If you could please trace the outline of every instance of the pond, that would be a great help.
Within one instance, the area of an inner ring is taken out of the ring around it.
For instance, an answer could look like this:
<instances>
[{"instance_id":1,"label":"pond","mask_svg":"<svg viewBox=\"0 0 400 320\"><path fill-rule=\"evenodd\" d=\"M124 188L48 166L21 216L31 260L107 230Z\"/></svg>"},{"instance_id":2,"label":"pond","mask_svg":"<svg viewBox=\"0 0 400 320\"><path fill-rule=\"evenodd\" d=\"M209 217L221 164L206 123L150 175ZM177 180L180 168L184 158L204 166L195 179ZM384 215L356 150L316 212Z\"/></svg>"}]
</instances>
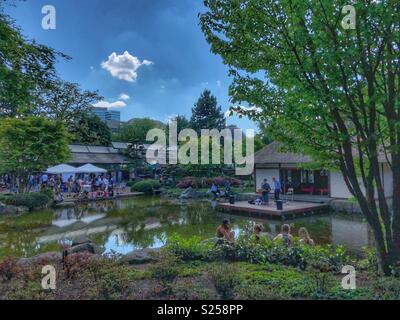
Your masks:
<instances>
[{"instance_id":1,"label":"pond","mask_svg":"<svg viewBox=\"0 0 400 320\"><path fill-rule=\"evenodd\" d=\"M124 254L136 249L147 248L156 248L164 246L171 235L177 234L183 237L197 236L203 239L213 238L217 227L224 218L229 218L236 235L246 229L250 224L259 223L264 226L264 231L272 237L279 232L282 222L245 215L229 215L217 211L213 208L215 204L208 201L196 202L181 202L150 197L141 197L103 202L95 202L68 208L60 208L28 214L16 218L12 217L0 219L0 258L12 256L19 257L29 257L40 253L60 250L60 243L71 241L74 237L85 235L98 244L104 246L107 253L114 252ZM343 245L351 251L359 251L363 247L372 245L373 237L365 221L358 215L338 215L329 214L298 219L285 222L293 225L293 232L296 236L299 227L306 227L317 244L324 244Z\"/></svg>"}]
</instances>

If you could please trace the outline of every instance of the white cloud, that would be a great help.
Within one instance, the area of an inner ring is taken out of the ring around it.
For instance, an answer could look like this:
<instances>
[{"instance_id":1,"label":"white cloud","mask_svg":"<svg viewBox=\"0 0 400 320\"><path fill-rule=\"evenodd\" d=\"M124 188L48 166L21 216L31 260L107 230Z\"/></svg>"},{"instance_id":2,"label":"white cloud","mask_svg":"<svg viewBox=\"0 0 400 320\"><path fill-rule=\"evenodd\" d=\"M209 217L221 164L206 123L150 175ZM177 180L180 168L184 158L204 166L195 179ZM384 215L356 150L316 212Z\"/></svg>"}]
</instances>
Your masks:
<instances>
[{"instance_id":1,"label":"white cloud","mask_svg":"<svg viewBox=\"0 0 400 320\"><path fill-rule=\"evenodd\" d=\"M137 71L140 67L145 66L149 66L153 64L153 62L146 60L140 61L137 57L133 56L126 50L122 55L118 55L114 52L109 56L107 61L102 62L101 67L106 70L110 72L112 76L118 79L123 80L130 82L135 82L138 76Z\"/></svg>"},{"instance_id":2,"label":"white cloud","mask_svg":"<svg viewBox=\"0 0 400 320\"><path fill-rule=\"evenodd\" d=\"M110 103L110 102L105 101L101 101L93 105L94 107L101 108L122 108L126 106L126 103L123 101L118 101Z\"/></svg>"},{"instance_id":3,"label":"white cloud","mask_svg":"<svg viewBox=\"0 0 400 320\"><path fill-rule=\"evenodd\" d=\"M221 81L219 80L218 79L216 83L217 87L221 87Z\"/></svg>"},{"instance_id":4,"label":"white cloud","mask_svg":"<svg viewBox=\"0 0 400 320\"><path fill-rule=\"evenodd\" d=\"M120 99L124 101L126 101L130 99L130 96L124 93L123 93L119 96L119 100Z\"/></svg>"}]
</instances>

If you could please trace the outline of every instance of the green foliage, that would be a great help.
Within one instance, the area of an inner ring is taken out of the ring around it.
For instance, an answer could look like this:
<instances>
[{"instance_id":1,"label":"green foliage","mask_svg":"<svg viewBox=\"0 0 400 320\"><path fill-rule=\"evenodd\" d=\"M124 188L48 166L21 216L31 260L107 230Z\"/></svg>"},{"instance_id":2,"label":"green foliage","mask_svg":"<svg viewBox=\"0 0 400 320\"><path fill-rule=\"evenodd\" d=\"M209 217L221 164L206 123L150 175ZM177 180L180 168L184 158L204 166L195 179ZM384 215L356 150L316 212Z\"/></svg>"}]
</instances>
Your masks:
<instances>
[{"instance_id":1,"label":"green foliage","mask_svg":"<svg viewBox=\"0 0 400 320\"><path fill-rule=\"evenodd\" d=\"M112 138L113 141L121 141L128 142L132 143L136 141L143 143L146 142L146 137L149 130L157 128L160 129L165 130L166 126L162 122L148 118L143 118L139 119L134 119L130 121L122 126L119 133L114 135Z\"/></svg>"},{"instance_id":2,"label":"green foliage","mask_svg":"<svg viewBox=\"0 0 400 320\"><path fill-rule=\"evenodd\" d=\"M172 290L172 294L175 300L217 300L218 297L214 290L207 288L200 284L196 284L184 282L180 282L182 283L177 283L173 285Z\"/></svg>"},{"instance_id":3,"label":"green foliage","mask_svg":"<svg viewBox=\"0 0 400 320\"><path fill-rule=\"evenodd\" d=\"M318 246L304 246L295 242L291 247L279 242L272 242L266 239L262 239L258 241L252 238L248 239L242 237L233 243L226 242L213 246L208 243L201 243L199 238L194 237L189 239L182 239L178 235L170 238L167 248L170 252L175 254L185 260L196 260L213 261L218 260L234 262L237 261L244 261L252 263L272 263L295 267L304 270L308 268L325 272L331 271L338 272L348 259L348 257L343 247L332 248L331 246L324 247Z\"/></svg>"},{"instance_id":4,"label":"green foliage","mask_svg":"<svg viewBox=\"0 0 400 320\"><path fill-rule=\"evenodd\" d=\"M0 201L3 201L6 205L23 206L29 208L30 210L37 209L45 207L49 204L52 199L49 198L47 194L43 193L26 193L24 194L17 194L1 198L0 197Z\"/></svg>"},{"instance_id":5,"label":"green foliage","mask_svg":"<svg viewBox=\"0 0 400 320\"><path fill-rule=\"evenodd\" d=\"M68 145L69 134L61 123L40 117L29 117L25 118L8 118L0 121L0 173L10 173L20 180L20 191L25 191L27 183L29 173L41 172L50 166L55 164L62 163L69 159L70 153Z\"/></svg>"},{"instance_id":6,"label":"green foliage","mask_svg":"<svg viewBox=\"0 0 400 320\"><path fill-rule=\"evenodd\" d=\"M172 255L166 254L160 262L150 267L150 271L153 278L154 278L161 284L163 293L167 294L172 292L172 285L178 276L179 274L179 260L176 256Z\"/></svg>"},{"instance_id":7,"label":"green foliage","mask_svg":"<svg viewBox=\"0 0 400 320\"><path fill-rule=\"evenodd\" d=\"M398 57L400 53L400 35L397 31L400 27L400 1L359 1L353 3L357 20L354 28L344 29L341 24L347 16L341 12L345 2L337 0L314 1L272 0L205 0L205 13L200 14L200 24L213 53L220 55L226 65L233 80L230 89L231 102L236 105L246 104L257 108L257 112L252 108L247 110L237 107L232 109L268 126L268 134L272 139L282 142L288 151L310 156L315 164L322 168L339 169L360 205L364 215L376 235L378 252L385 274L390 274L391 260L400 260L399 252L400 214L398 196L394 194L393 211L382 186L382 178L377 172L380 165L380 155L390 154L393 167L400 167L399 98L400 94L399 77L392 74L399 72ZM391 172L395 186L393 190L398 190L400 183L395 172ZM375 197L385 199L377 204L369 199Z\"/></svg>"},{"instance_id":8,"label":"green foliage","mask_svg":"<svg viewBox=\"0 0 400 320\"><path fill-rule=\"evenodd\" d=\"M239 279L237 274L238 272L237 268L231 264L223 263L221 264L217 264L211 267L209 271L210 277L216 289L222 300L231 300L235 298L235 291L236 287L239 283Z\"/></svg>"},{"instance_id":9,"label":"green foliage","mask_svg":"<svg viewBox=\"0 0 400 320\"><path fill-rule=\"evenodd\" d=\"M201 95L197 102L192 109L192 116L190 121L191 125L191 128L195 130L200 133L201 129L216 129L220 130L225 128L226 123L224 114L221 110L221 107L217 107L217 100L215 96L213 96L209 90L205 90Z\"/></svg>"},{"instance_id":10,"label":"green foliage","mask_svg":"<svg viewBox=\"0 0 400 320\"><path fill-rule=\"evenodd\" d=\"M134 191L147 193L148 194L152 193L153 191L159 189L161 185L160 185L159 181L155 180L144 180L133 184L132 188Z\"/></svg>"},{"instance_id":11,"label":"green foliage","mask_svg":"<svg viewBox=\"0 0 400 320\"><path fill-rule=\"evenodd\" d=\"M103 122L97 115L84 113L75 117L73 121L69 127L69 131L73 136L72 142L80 144L101 145L106 146L110 145L111 141L111 131L105 122Z\"/></svg>"},{"instance_id":12,"label":"green foliage","mask_svg":"<svg viewBox=\"0 0 400 320\"><path fill-rule=\"evenodd\" d=\"M19 115L32 113L38 106L38 99L42 92L46 90L56 76L55 66L56 62L59 57L66 58L68 57L44 45L38 43L23 36L20 29L16 26L11 18L4 14L0 3L0 84L0 116L5 117L14 117Z\"/></svg>"},{"instance_id":13,"label":"green foliage","mask_svg":"<svg viewBox=\"0 0 400 320\"><path fill-rule=\"evenodd\" d=\"M169 237L168 245L167 246L167 250L175 255L181 259L185 261L196 260L200 260L207 256L208 252L212 249L212 244L201 244L200 238L194 237L184 239L176 235Z\"/></svg>"}]
</instances>

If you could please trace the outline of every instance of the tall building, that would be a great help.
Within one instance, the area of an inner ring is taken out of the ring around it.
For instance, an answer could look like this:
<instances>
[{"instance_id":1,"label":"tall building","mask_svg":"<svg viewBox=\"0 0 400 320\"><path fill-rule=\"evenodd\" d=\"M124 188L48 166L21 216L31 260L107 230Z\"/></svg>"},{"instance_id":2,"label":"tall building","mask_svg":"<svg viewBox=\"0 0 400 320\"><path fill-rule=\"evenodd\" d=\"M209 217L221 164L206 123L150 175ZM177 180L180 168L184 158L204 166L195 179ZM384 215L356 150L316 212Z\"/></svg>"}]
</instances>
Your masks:
<instances>
[{"instance_id":1,"label":"tall building","mask_svg":"<svg viewBox=\"0 0 400 320\"><path fill-rule=\"evenodd\" d=\"M101 121L105 122L111 130L113 133L118 132L120 125L121 116L120 111L112 110L106 108L92 107L91 111L101 119Z\"/></svg>"},{"instance_id":2,"label":"tall building","mask_svg":"<svg viewBox=\"0 0 400 320\"><path fill-rule=\"evenodd\" d=\"M108 121L107 120L108 109L104 108L94 107L92 107L91 111L96 115L104 122Z\"/></svg>"},{"instance_id":3,"label":"tall building","mask_svg":"<svg viewBox=\"0 0 400 320\"><path fill-rule=\"evenodd\" d=\"M120 111L110 110L109 110L106 115L106 120L109 121L116 121L120 122L121 116Z\"/></svg>"}]
</instances>

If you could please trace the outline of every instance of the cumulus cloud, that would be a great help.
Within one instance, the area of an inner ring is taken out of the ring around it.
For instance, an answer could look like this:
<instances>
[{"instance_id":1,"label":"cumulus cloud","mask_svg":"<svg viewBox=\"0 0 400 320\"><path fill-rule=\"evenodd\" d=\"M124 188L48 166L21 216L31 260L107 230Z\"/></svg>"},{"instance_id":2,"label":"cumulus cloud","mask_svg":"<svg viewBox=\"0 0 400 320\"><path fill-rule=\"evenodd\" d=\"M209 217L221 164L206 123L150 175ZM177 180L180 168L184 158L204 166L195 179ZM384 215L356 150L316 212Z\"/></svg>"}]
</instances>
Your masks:
<instances>
[{"instance_id":1,"label":"cumulus cloud","mask_svg":"<svg viewBox=\"0 0 400 320\"><path fill-rule=\"evenodd\" d=\"M94 103L94 107L101 108L122 108L126 106L126 103L124 101L120 101L112 102L111 103L107 101L101 101L95 104Z\"/></svg>"},{"instance_id":2,"label":"cumulus cloud","mask_svg":"<svg viewBox=\"0 0 400 320\"><path fill-rule=\"evenodd\" d=\"M120 100L126 101L130 99L130 96L124 93L122 93L119 97Z\"/></svg>"},{"instance_id":3,"label":"cumulus cloud","mask_svg":"<svg viewBox=\"0 0 400 320\"><path fill-rule=\"evenodd\" d=\"M112 76L118 79L123 80L130 82L135 82L138 76L137 71L140 67L145 66L149 66L153 64L153 62L146 60L140 61L137 57L133 56L126 50L122 55L118 55L114 52L109 56L107 61L102 62L101 67L106 70L109 71Z\"/></svg>"}]
</instances>

